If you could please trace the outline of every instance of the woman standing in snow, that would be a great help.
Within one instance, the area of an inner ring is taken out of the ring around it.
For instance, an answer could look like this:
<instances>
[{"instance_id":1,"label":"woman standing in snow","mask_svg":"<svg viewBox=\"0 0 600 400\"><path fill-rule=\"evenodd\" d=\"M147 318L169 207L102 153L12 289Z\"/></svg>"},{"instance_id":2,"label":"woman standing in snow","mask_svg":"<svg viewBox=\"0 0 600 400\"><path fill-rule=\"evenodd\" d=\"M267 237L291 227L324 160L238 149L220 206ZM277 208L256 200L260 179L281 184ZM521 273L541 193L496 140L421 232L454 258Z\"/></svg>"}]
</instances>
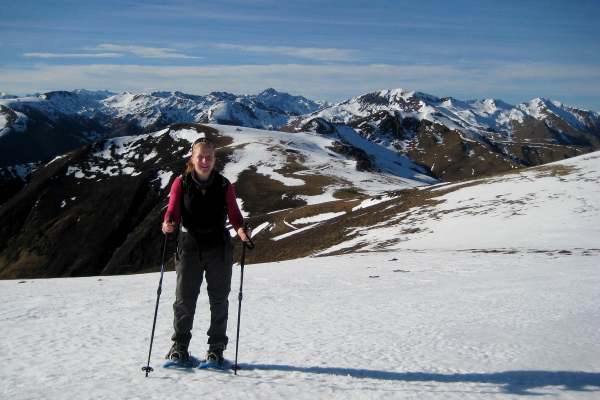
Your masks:
<instances>
[{"instance_id":1,"label":"woman standing in snow","mask_svg":"<svg viewBox=\"0 0 600 400\"><path fill-rule=\"evenodd\" d=\"M172 233L180 226L175 264L177 273L176 298L174 305L174 325L173 344L166 358L172 361L183 363L189 363L188 347L192 336L193 323L197 300L204 275L206 277L211 316L208 338L207 362L219 364L223 362L223 352L227 346L228 296L230 292L233 260L233 249L229 232L225 227L227 218L237 233L243 241L248 241L249 237L242 226L244 221L236 201L236 197L233 187L229 181L214 169L215 161L215 144L207 138L199 138L192 146L192 156L188 162L186 173L174 181L171 188L169 204L162 227L163 234Z\"/></svg>"}]
</instances>

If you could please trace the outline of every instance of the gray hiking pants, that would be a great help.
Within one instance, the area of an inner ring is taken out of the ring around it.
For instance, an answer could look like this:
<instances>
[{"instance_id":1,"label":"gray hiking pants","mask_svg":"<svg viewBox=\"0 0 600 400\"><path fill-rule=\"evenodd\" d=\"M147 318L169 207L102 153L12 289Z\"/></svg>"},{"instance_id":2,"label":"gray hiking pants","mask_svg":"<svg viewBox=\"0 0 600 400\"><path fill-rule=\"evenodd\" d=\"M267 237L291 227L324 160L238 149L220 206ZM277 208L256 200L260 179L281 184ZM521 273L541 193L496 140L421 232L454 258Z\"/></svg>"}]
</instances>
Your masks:
<instances>
[{"instance_id":1,"label":"gray hiking pants","mask_svg":"<svg viewBox=\"0 0 600 400\"><path fill-rule=\"evenodd\" d=\"M174 312L174 333L171 340L188 345L191 339L195 312L201 285L205 276L207 284L206 289L208 294L211 314L210 325L208 332L208 344L222 343L227 345L229 339L226 335L229 303L228 298L231 288L233 257L232 243L228 242L222 245L205 249L198 245L195 238L191 234L182 232L179 238L178 253L176 259L177 284L176 289L176 299L173 306Z\"/></svg>"}]
</instances>

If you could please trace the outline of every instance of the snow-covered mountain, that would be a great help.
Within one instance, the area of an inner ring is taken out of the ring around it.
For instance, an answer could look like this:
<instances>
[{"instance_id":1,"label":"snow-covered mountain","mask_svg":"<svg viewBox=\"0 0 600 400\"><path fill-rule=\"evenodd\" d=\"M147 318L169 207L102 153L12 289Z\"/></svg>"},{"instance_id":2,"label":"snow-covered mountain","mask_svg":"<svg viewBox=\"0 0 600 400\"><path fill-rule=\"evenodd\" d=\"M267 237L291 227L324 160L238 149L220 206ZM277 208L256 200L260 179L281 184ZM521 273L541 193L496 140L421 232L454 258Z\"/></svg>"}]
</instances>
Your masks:
<instances>
[{"instance_id":1,"label":"snow-covered mountain","mask_svg":"<svg viewBox=\"0 0 600 400\"><path fill-rule=\"evenodd\" d=\"M499 100L462 101L451 98L441 98L418 92L397 89L369 93L312 113L294 118L283 130L328 132L342 127L351 129L369 140L395 150L430 170L432 176L445 181L457 180L526 166L539 165L600 149L600 113L575 109L551 100L537 99L515 106L509 105Z\"/></svg>"},{"instance_id":2,"label":"snow-covered mountain","mask_svg":"<svg viewBox=\"0 0 600 400\"><path fill-rule=\"evenodd\" d=\"M342 144L336 135L302 134L226 126L182 123L153 133L100 140L42 164L35 169L28 180L28 185L15 193L0 209L0 217L4 223L0 227L0 276L71 276L138 271L151 265L156 248L145 249L149 243L160 241L160 232L155 229L166 201L169 184L184 171L192 142L200 136L210 136L218 146L217 163L234 185L244 212L249 216L268 215L273 212L359 196L375 196L384 191L402 189L437 182L421 168L393 152L386 151L358 135L353 138L353 144ZM362 158L372 159L373 170L357 170L359 163L352 154L358 147ZM11 169L15 174L21 170Z\"/></svg>"},{"instance_id":3,"label":"snow-covered mountain","mask_svg":"<svg viewBox=\"0 0 600 400\"><path fill-rule=\"evenodd\" d=\"M230 300L229 347L224 356L233 361L238 346L241 371L223 373L194 370L177 371L160 368L171 343L175 272L165 272L150 363L154 370L147 379L141 368L147 365L159 273L67 279L0 280L0 348L4 349L0 395L5 399L156 400L204 397L263 399L335 400L396 399L451 400L476 399L509 400L546 396L557 399L590 400L600 395L599 296L599 227L600 156L595 153L540 167L525 169L489 179L433 186L413 191L429 201L410 204L411 196L353 202L348 213L333 216L331 208L314 209L305 217L288 210L285 220L296 235L270 238L271 224L255 230L255 255L267 251L275 243L286 241L289 251L325 226L333 225L344 239L323 255L263 264L247 263L245 270L239 344L235 339L240 266L235 266ZM195 357L204 355L209 304L203 285L198 305L190 350ZM387 222L380 221L389 208ZM336 251L349 254L331 256Z\"/></svg>"},{"instance_id":4,"label":"snow-covered mountain","mask_svg":"<svg viewBox=\"0 0 600 400\"><path fill-rule=\"evenodd\" d=\"M25 188L19 191L0 208L0 277L73 276L138 272L156 265L162 238L158 228L163 215L170 183L183 172L191 142L203 135L211 137L218 145L217 163L235 187L243 212L271 243L263 251L249 256L253 262L262 262L292 259L322 252L360 251L360 239L368 227L402 227L377 246L384 248L402 240L403 235L426 232L429 228L420 226L419 221L436 219L436 213L426 216L404 215L408 208L433 204L437 195L445 192L434 185L430 191L415 188L437 183L419 166L393 152L383 153L381 147L356 133L352 143L342 144L338 134L294 133L215 125L177 124L164 130L144 135L107 139L85 146L37 167ZM356 159L351 152L359 148L364 159L376 160L368 170L360 170L361 159ZM336 219L319 225L322 213ZM527 199L513 199L506 193L508 204L524 202ZM388 199L395 199L383 205L363 208ZM354 241L359 240L347 249L335 247Z\"/></svg>"},{"instance_id":5,"label":"snow-covered mountain","mask_svg":"<svg viewBox=\"0 0 600 400\"><path fill-rule=\"evenodd\" d=\"M474 139L492 133L505 140L515 139L516 132L526 119L534 119L547 122L548 126L558 131L564 131L566 127L557 121L561 120L573 130L594 131L600 129L599 113L575 109L555 101L539 98L516 106L510 105L499 100L487 99L483 100L463 101L447 97L441 98L419 92L397 89L368 93L298 118L295 123L301 127L314 118L321 118L332 123L350 124L378 113L384 111L403 119L411 118L419 121L425 119L468 134ZM577 138L558 136L553 139L557 143L564 141L573 144L577 142ZM380 127L372 126L372 131L364 133L381 135L387 133Z\"/></svg>"},{"instance_id":6,"label":"snow-covered mountain","mask_svg":"<svg viewBox=\"0 0 600 400\"><path fill-rule=\"evenodd\" d=\"M24 98L5 98L0 100L0 167L38 161L42 159L59 155L90 142L104 138L147 133L162 129L171 124L184 122L235 125L263 129L273 129L286 124L291 116L313 112L329 104L324 102L315 102L300 96L294 96L269 89L259 94L241 96L219 92L204 96L192 95L179 92L155 92L150 94L114 93L103 91L95 92L84 90L52 92Z\"/></svg>"},{"instance_id":7,"label":"snow-covered mountain","mask_svg":"<svg viewBox=\"0 0 600 400\"><path fill-rule=\"evenodd\" d=\"M255 96L238 96L221 92L200 97L173 91L141 94L79 91L53 92L27 98L0 100L0 120L4 125L0 139L2 158L40 157L41 152L61 154L55 158L0 169L0 271L2 277L95 275L140 271L153 264L160 244L160 233L154 229L166 202L166 187L182 170L192 137L211 135L219 145L219 163L236 187L244 210L256 225L271 224L281 210L292 209L301 215L329 201L336 205L331 215L347 211L354 198L383 195L412 187L485 176L569 158L599 149L599 114L540 99L514 107L496 100L466 102L399 90L374 92L334 105L319 103L269 90ZM315 249L308 245L294 247L292 251L275 243L256 260L265 261L302 256ZM287 235L288 219L270 226L271 235ZM328 243L342 238L338 231L332 231ZM410 203L415 192L406 192L404 201ZM72 249L65 252L64 237ZM198 124L199 120L223 124Z\"/></svg>"},{"instance_id":8,"label":"snow-covered mountain","mask_svg":"<svg viewBox=\"0 0 600 400\"><path fill-rule=\"evenodd\" d=\"M0 167L28 163L55 156L90 142L104 138L154 132L175 123L187 122L221 124L273 130L320 132L338 132L340 136L358 134L381 146L401 154L428 169L433 177L446 181L460 179L526 166L537 165L600 149L600 117L598 113L575 109L551 100L539 99L514 106L495 100L462 101L451 98L440 98L422 93L398 89L368 93L334 105L323 102L317 102L269 89L257 95L240 95L218 92L203 96L174 92L159 92L144 94L79 91L69 92L52 92L25 98L6 98L0 100Z\"/></svg>"}]
</instances>

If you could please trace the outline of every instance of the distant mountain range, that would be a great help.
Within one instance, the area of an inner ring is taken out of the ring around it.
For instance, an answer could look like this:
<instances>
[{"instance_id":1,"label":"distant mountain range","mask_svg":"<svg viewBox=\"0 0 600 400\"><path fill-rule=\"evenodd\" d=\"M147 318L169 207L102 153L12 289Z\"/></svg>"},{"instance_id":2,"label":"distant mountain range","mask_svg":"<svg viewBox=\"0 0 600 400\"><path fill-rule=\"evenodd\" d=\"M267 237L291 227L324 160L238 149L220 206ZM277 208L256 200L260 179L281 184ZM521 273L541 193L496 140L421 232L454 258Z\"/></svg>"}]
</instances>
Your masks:
<instances>
[{"instance_id":1,"label":"distant mountain range","mask_svg":"<svg viewBox=\"0 0 600 400\"><path fill-rule=\"evenodd\" d=\"M241 126L264 129L275 129L287 123L290 117L313 112L328 105L324 102L314 102L300 96L293 96L270 89L254 96L238 96L223 92L202 96L186 94L179 92L157 92L150 94L95 92L84 90L51 92L31 97L18 98L4 95L0 102L0 167L29 163L56 156L93 141L111 137L133 135L155 131L179 122L210 123Z\"/></svg>"},{"instance_id":2,"label":"distant mountain range","mask_svg":"<svg viewBox=\"0 0 600 400\"><path fill-rule=\"evenodd\" d=\"M539 165L600 149L600 115L595 112L580 110L546 99L537 99L514 107L499 100L460 101L452 98L440 98L422 93L397 90L389 90L369 93L303 116L295 117L282 130L332 132L332 130L351 129L374 142L395 150L428 169L431 175L443 181L450 181L527 166Z\"/></svg>"},{"instance_id":3,"label":"distant mountain range","mask_svg":"<svg viewBox=\"0 0 600 400\"><path fill-rule=\"evenodd\" d=\"M216 91L205 97L177 92L157 92L150 94L115 93L78 90L71 92L51 92L30 97L19 98L2 94L0 101L0 167L36 162L59 155L90 142L106 138L153 132L175 123L187 122L209 124L231 125L261 129L296 131L331 132L336 129L350 128L374 142L397 150L414 161L433 169L433 174L442 179L457 179L465 174L449 164L460 165L465 170L475 169L474 175L484 172L474 159L482 157L494 163L505 163L510 166L535 165L598 149L600 145L600 114L576 109L551 100L539 99L513 106L498 100L461 101L451 98L440 98L422 93L394 90L373 92L335 104L310 100L269 89L257 95L237 95ZM454 146L455 150L447 149L442 153L452 153L448 160L438 152L440 147ZM432 157L431 151L437 152L438 157ZM490 151L499 158L487 155Z\"/></svg>"},{"instance_id":4,"label":"distant mountain range","mask_svg":"<svg viewBox=\"0 0 600 400\"><path fill-rule=\"evenodd\" d=\"M324 203L329 212L347 212L354 202L424 185L467 179L560 160L600 149L600 116L594 112L579 110L549 100L537 99L514 107L497 100L463 101L398 90L372 92L334 105L269 89L255 96L241 96L225 93L196 96L175 92L140 94L79 91L50 93L22 98L3 95L0 104L0 201L0 278L74 276L141 272L157 265L162 238L158 228L172 180L182 173L191 141L202 135L210 136L218 143L218 164L234 185L244 211L254 225L269 226L268 238L288 233L290 223L277 212L296 209L295 216L301 220L304 210L317 213ZM274 245L262 251L259 261L294 258L291 246ZM344 232L329 232L329 241L341 240ZM413 191L400 196L409 205ZM304 246L297 256L305 256L309 250Z\"/></svg>"}]
</instances>

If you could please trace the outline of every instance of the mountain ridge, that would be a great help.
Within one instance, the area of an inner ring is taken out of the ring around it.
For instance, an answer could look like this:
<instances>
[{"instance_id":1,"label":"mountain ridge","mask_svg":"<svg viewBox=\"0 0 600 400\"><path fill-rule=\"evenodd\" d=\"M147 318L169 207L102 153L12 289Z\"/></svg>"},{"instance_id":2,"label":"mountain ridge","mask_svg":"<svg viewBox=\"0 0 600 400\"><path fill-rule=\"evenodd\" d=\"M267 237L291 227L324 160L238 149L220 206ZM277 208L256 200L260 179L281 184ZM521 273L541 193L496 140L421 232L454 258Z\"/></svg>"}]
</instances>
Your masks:
<instances>
[{"instance_id":1,"label":"mountain ridge","mask_svg":"<svg viewBox=\"0 0 600 400\"><path fill-rule=\"evenodd\" d=\"M242 210L250 217L276 211L365 195L378 195L382 190L399 189L437 182L414 165L396 163L395 154L370 154L381 150L374 146L365 150L365 157L371 158L373 167L387 172L357 171L357 161L346 155L337 137L314 134L299 134L227 126L180 123L155 133L104 139L81 147L34 168L25 187L21 188L0 207L0 271L0 276L24 275L71 276L133 272L138 271L154 259L161 233L155 228L160 222L171 182L184 171L191 143L201 136L209 136L217 145L217 165L234 185Z\"/></svg>"},{"instance_id":2,"label":"mountain ridge","mask_svg":"<svg viewBox=\"0 0 600 400\"><path fill-rule=\"evenodd\" d=\"M298 132L307 131L331 131L342 125L350 127L363 137L391 148L430 170L431 175L440 180L449 181L526 166L538 165L586 153L600 148L600 115L592 112L577 110L559 103L538 99L516 106L511 106L499 100L480 100L465 102L450 98L441 98L419 92L396 89L368 93L307 115L296 117L281 130Z\"/></svg>"},{"instance_id":3,"label":"mountain ridge","mask_svg":"<svg viewBox=\"0 0 600 400\"><path fill-rule=\"evenodd\" d=\"M435 124L437 130L447 129L458 132L467 139L483 143L489 141L493 145L523 136L529 140L532 133L545 138L542 144L585 147L595 149L600 148L600 115L594 112L576 109L551 100L539 99L513 106L498 100L474 100L464 101L446 97L442 98L421 92L398 89L371 92L336 104L312 100L268 89L256 95L238 95L222 92L214 92L205 96L174 92L156 92L148 94L118 93L80 89L72 92L58 91L22 98L7 96L0 100L0 167L23 164L57 156L89 142L108 137L124 136L152 132L178 122L208 123L277 130L303 130L313 119L333 125L345 124L350 126L364 136L368 136L384 121L404 128L399 131L406 136L415 133L413 128L424 121ZM373 140L386 140L395 131L388 127L372 137ZM515 158L527 165L538 165L518 154ZM395 143L396 147L406 147L404 143ZM20 149L28 143L28 152ZM571 156L575 154L570 148L567 155ZM364 126L357 125L360 119ZM514 154L503 154L510 158Z\"/></svg>"}]
</instances>

